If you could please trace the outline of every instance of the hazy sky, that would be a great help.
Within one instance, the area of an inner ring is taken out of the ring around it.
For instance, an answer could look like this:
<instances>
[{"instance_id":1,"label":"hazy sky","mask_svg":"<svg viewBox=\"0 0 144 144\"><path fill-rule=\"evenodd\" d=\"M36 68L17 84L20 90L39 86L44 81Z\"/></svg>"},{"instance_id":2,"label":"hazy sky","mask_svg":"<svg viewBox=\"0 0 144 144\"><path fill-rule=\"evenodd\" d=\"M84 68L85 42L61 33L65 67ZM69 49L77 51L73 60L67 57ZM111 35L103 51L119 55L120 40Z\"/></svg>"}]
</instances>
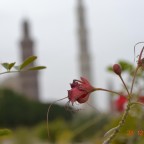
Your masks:
<instances>
[{"instance_id":1,"label":"hazy sky","mask_svg":"<svg viewBox=\"0 0 144 144\"><path fill-rule=\"evenodd\" d=\"M77 9L77 0L11 0L13 1L5 0L0 0L0 61L4 62L6 61L10 62L15 61L19 63L20 58L19 41L22 35L21 30L21 24L23 19L28 19L31 26L31 35L35 41L35 53L38 57L37 65L38 64L47 66L47 69L40 73L41 89L41 101L53 101L61 98L67 96L67 90L70 89L69 84L74 79L79 78L78 59L78 48L76 7ZM93 84L97 87L107 87L107 81L111 79L113 80L113 85L118 85L122 82L115 76L109 74L105 71L107 66L115 63L120 59L128 60L132 63L134 58L133 49L134 44L140 41L144 41L144 0L85 0L84 3L86 11L86 16L89 39L89 47L92 58L94 80ZM102 107L105 105L107 96L103 93L98 92L96 96L96 104Z\"/></svg>"}]
</instances>

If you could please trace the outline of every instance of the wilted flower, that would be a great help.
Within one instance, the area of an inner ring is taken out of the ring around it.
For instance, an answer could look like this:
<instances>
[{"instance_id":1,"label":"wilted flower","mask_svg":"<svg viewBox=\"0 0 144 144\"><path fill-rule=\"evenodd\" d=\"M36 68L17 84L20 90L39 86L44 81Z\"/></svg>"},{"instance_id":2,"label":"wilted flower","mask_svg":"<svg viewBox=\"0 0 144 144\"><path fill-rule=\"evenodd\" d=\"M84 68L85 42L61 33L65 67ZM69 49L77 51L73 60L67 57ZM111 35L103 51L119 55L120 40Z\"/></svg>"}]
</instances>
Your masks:
<instances>
[{"instance_id":1,"label":"wilted flower","mask_svg":"<svg viewBox=\"0 0 144 144\"><path fill-rule=\"evenodd\" d=\"M68 90L68 96L69 100L72 104L72 106L75 101L76 103L76 101L80 103L84 103L88 100L90 93L94 91L95 90L93 86L89 83L89 81L82 77L81 76L81 80L73 80L73 82L71 85L70 83L71 89L72 90Z\"/></svg>"}]
</instances>

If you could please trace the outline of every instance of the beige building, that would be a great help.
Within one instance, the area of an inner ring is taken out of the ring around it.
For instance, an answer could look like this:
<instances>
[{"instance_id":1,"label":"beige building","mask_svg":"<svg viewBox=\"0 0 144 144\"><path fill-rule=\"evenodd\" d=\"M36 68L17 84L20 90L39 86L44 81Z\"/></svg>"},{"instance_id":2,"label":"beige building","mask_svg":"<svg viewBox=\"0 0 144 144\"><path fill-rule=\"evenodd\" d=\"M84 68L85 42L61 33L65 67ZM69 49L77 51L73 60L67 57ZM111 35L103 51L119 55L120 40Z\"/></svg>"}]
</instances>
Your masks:
<instances>
[{"instance_id":1,"label":"beige building","mask_svg":"<svg viewBox=\"0 0 144 144\"><path fill-rule=\"evenodd\" d=\"M39 95L38 78L38 71L31 71L29 72L21 72L11 76L3 81L1 85L1 87L5 87L13 90L23 94L28 98L34 100L39 100ZM30 56L34 55L34 50L33 48L34 44L31 38L30 39L29 29L29 25L27 21L24 21L22 25L22 28L23 32L22 39L20 43L21 55L20 53L21 58L21 62L22 62L27 58ZM28 66L32 67L36 64L32 63Z\"/></svg>"},{"instance_id":2,"label":"beige building","mask_svg":"<svg viewBox=\"0 0 144 144\"><path fill-rule=\"evenodd\" d=\"M85 15L85 11L84 7L83 0L78 0L77 3L78 1L77 5L78 4L77 8L78 28L78 37L79 41L78 39L79 45L79 54L78 56L79 60L80 76L87 78L90 82L93 82L92 70L91 63L91 57L90 50L88 42L88 35L86 25ZM90 105L94 105L94 98L92 97L89 98L89 103Z\"/></svg>"},{"instance_id":3,"label":"beige building","mask_svg":"<svg viewBox=\"0 0 144 144\"><path fill-rule=\"evenodd\" d=\"M19 73L21 86L21 89L23 93L24 94L30 98L33 99L37 100L39 99L39 95L38 78L38 71L33 71L29 72L26 72L22 73L24 72ZM21 48L21 57L23 62L27 57L34 55L34 48L33 50L34 43L30 36L29 27L29 25L27 21L24 21L23 24L23 36L20 44ZM34 63L32 63L28 66L33 67L34 65Z\"/></svg>"}]
</instances>

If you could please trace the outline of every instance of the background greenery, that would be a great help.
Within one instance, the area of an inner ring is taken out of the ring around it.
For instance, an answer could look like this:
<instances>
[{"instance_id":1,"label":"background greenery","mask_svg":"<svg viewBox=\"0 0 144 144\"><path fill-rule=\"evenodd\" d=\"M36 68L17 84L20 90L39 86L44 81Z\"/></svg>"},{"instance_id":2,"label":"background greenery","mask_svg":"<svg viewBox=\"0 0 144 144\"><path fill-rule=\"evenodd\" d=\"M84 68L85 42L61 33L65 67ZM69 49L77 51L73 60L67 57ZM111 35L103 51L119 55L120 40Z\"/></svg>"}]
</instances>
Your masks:
<instances>
[{"instance_id":1,"label":"background greenery","mask_svg":"<svg viewBox=\"0 0 144 144\"><path fill-rule=\"evenodd\" d=\"M122 113L117 112L115 113L105 113L93 111L80 111L76 112L70 111L66 111L65 106L57 105L56 104L51 108L49 118L49 129L50 135L48 138L46 122L46 118L47 110L50 104L45 104L27 99L24 96L7 89L0 89L0 128L10 128L8 129L3 129L3 131L0 131L0 144L6 144L4 143L15 144L45 144L49 143L62 144L72 144L76 143L87 144L87 143L94 144L101 144L104 139L104 134L109 130L117 125L121 119ZM144 115L144 109L140 106L134 106L131 110L125 124L122 128L120 132L112 144L140 144L144 143L144 127L143 123ZM128 62L124 61L118 61L123 70L124 74L126 74L127 82L131 82L134 66ZM143 86L143 74L141 70L138 75L137 81L135 87L140 89ZM137 93L139 89L135 89L135 95L138 96ZM129 131L133 131L133 134L129 135ZM111 66L107 69L111 72ZM4 135L8 133L10 135ZM11 133L9 129L11 129ZM122 90L122 88L119 89Z\"/></svg>"}]
</instances>

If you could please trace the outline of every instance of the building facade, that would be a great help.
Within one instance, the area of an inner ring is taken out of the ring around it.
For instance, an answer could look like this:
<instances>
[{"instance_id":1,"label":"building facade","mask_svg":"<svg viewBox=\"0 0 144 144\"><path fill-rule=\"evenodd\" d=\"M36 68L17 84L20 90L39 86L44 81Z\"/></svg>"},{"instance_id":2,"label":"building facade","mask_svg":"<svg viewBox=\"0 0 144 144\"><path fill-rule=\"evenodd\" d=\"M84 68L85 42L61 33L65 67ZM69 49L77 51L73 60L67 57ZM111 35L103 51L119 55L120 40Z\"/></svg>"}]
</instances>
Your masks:
<instances>
[{"instance_id":1,"label":"building facade","mask_svg":"<svg viewBox=\"0 0 144 144\"><path fill-rule=\"evenodd\" d=\"M21 86L21 90L23 94L27 96L29 98L34 100L38 100L39 99L39 95L38 78L38 71L31 71L29 72L23 72L19 73L20 82ZM21 50L21 61L23 61L30 56L34 55L34 43L30 36L30 30L28 21L24 21L22 25L22 33L23 31L22 39L20 43L21 48L20 52ZM32 63L28 66L31 67L35 66L35 63Z\"/></svg>"}]
</instances>

